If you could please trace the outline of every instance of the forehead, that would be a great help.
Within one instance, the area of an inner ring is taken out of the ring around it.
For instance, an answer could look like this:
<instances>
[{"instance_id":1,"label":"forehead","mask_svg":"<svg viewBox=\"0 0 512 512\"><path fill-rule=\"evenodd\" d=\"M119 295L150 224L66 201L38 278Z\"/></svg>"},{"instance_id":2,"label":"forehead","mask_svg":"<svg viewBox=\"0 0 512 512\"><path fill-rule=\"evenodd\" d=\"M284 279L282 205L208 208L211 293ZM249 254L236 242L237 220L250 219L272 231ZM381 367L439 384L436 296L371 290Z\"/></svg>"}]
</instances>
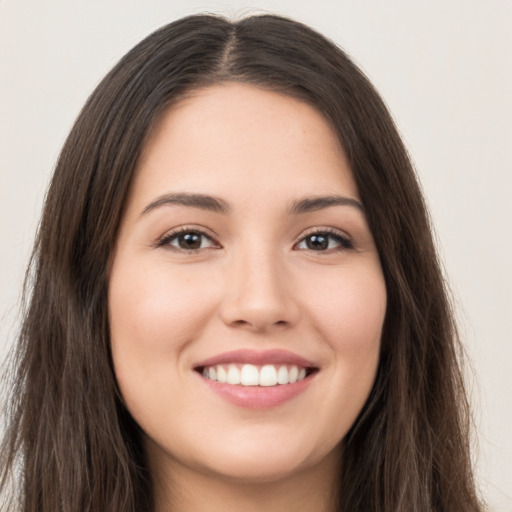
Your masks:
<instances>
[{"instance_id":1,"label":"forehead","mask_svg":"<svg viewBox=\"0 0 512 512\"><path fill-rule=\"evenodd\" d=\"M145 146L138 165L133 188L137 196L148 197L169 188L186 191L192 187L195 191L220 195L234 193L247 194L247 187L254 192L257 185L283 195L342 192L356 198L358 194L346 157L337 136L327 120L317 109L298 99L251 85L229 82L196 90L167 110L155 126Z\"/></svg>"}]
</instances>

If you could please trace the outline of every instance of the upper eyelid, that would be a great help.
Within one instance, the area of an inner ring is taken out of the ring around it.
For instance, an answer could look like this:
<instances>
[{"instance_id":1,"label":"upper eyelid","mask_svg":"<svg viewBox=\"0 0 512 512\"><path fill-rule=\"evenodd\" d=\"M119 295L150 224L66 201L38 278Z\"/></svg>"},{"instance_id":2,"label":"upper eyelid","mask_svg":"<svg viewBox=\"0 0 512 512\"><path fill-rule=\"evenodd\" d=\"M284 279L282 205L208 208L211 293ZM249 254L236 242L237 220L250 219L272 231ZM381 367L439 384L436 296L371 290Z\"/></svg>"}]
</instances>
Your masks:
<instances>
[{"instance_id":1,"label":"upper eyelid","mask_svg":"<svg viewBox=\"0 0 512 512\"><path fill-rule=\"evenodd\" d=\"M313 234L318 233L323 233L340 236L349 240L352 240L352 236L348 233L340 228L336 228L327 226L318 226L309 228L301 233L297 239L297 241L300 241L306 237Z\"/></svg>"},{"instance_id":2,"label":"upper eyelid","mask_svg":"<svg viewBox=\"0 0 512 512\"><path fill-rule=\"evenodd\" d=\"M218 237L218 235L212 230L204 226L194 225L181 225L166 231L160 238L167 236L184 232L193 231L201 233L211 237ZM330 233L343 235L350 239L351 237L347 232L341 229L330 226L314 226L302 231L296 239L300 239L313 233Z\"/></svg>"},{"instance_id":3,"label":"upper eyelid","mask_svg":"<svg viewBox=\"0 0 512 512\"><path fill-rule=\"evenodd\" d=\"M330 226L325 226L322 225L318 226L314 226L303 231L302 237L303 236L307 236L307 234L318 232L337 233L345 233L348 237L348 233L347 235L344 230Z\"/></svg>"},{"instance_id":4,"label":"upper eyelid","mask_svg":"<svg viewBox=\"0 0 512 512\"><path fill-rule=\"evenodd\" d=\"M193 232L199 233L213 240L219 237L215 232L203 226L187 225L183 226L179 226L171 229L165 232L159 239L163 239L172 236L178 235L182 233Z\"/></svg>"}]
</instances>

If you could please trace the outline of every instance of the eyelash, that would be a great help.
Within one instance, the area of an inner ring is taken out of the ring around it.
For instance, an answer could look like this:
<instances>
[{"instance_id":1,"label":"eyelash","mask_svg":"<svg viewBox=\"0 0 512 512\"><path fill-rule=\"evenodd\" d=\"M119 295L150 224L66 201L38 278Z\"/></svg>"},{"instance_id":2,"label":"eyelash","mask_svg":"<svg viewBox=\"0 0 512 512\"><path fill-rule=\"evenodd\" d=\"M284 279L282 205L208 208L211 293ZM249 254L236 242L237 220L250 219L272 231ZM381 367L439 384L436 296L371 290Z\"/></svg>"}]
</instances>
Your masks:
<instances>
[{"instance_id":1,"label":"eyelash","mask_svg":"<svg viewBox=\"0 0 512 512\"><path fill-rule=\"evenodd\" d=\"M182 251L189 254L197 253L204 249L219 248L220 246L212 237L200 229L195 228L191 228L184 226L165 235L156 243L156 247L169 247L171 250ZM306 241L306 239L315 235L319 237L326 237L332 240L333 238L338 245L334 248L328 248L325 250L320 250L308 249L314 252L327 253L345 251L355 249L352 240L347 236L332 228L315 228L304 235L294 246L294 248ZM208 239L211 243L211 247L192 249L187 249L172 246L171 242L178 239L180 235L188 235L186 234L195 235ZM330 243L328 239L328 244Z\"/></svg>"},{"instance_id":2,"label":"eyelash","mask_svg":"<svg viewBox=\"0 0 512 512\"><path fill-rule=\"evenodd\" d=\"M316 252L336 252L350 250L354 250L354 245L351 239L346 235L339 231L332 228L315 228L310 231L305 233L294 247L305 241L309 237L315 235L319 237L322 236L332 239L336 241L338 245L337 247L319 251L309 250Z\"/></svg>"},{"instance_id":3,"label":"eyelash","mask_svg":"<svg viewBox=\"0 0 512 512\"><path fill-rule=\"evenodd\" d=\"M176 239L177 240L180 235L194 234L207 239L211 241L213 246L220 247L214 240L212 236L209 235L202 230L196 228L192 228L184 226L177 229L165 235L157 242L156 247L163 247L165 246L173 250L179 251L183 251L187 253L196 253L205 248L191 249L185 249L171 246L171 242Z\"/></svg>"}]
</instances>

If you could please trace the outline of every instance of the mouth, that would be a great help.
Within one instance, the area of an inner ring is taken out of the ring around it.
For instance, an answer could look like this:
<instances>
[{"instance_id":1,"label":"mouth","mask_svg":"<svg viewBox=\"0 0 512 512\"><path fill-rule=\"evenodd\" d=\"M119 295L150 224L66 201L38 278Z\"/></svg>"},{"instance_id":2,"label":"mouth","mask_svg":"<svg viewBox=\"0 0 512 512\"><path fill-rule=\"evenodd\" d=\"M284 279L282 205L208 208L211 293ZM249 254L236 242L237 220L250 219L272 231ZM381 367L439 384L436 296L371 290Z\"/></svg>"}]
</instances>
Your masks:
<instances>
[{"instance_id":1,"label":"mouth","mask_svg":"<svg viewBox=\"0 0 512 512\"><path fill-rule=\"evenodd\" d=\"M195 370L205 378L215 382L232 385L247 386L272 387L292 384L302 381L318 371L318 368L294 365L278 364L273 364L257 365L248 363L244 364L232 363L196 367Z\"/></svg>"},{"instance_id":2,"label":"mouth","mask_svg":"<svg viewBox=\"0 0 512 512\"><path fill-rule=\"evenodd\" d=\"M262 352L250 350L239 350L218 355L196 365L193 369L200 377L203 383L217 395L231 403L242 407L260 409L278 406L292 399L306 390L320 369L311 362L291 352L280 350L273 350Z\"/></svg>"}]
</instances>

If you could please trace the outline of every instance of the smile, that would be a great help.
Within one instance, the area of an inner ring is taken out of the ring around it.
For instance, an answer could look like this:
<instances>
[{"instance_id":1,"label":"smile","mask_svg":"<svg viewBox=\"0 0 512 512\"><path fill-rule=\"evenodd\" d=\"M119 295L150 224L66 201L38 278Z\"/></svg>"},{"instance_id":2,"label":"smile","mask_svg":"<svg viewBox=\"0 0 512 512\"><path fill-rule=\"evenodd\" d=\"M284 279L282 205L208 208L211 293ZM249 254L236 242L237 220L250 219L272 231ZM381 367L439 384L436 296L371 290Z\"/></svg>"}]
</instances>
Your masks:
<instances>
[{"instance_id":1,"label":"smile","mask_svg":"<svg viewBox=\"0 0 512 512\"><path fill-rule=\"evenodd\" d=\"M216 394L228 401L238 406L260 409L281 405L305 391L319 370L313 363L301 357L287 351L275 350L260 352L249 350L239 350L221 354L209 359L194 367L195 373L202 377L202 381Z\"/></svg>"},{"instance_id":2,"label":"smile","mask_svg":"<svg viewBox=\"0 0 512 512\"><path fill-rule=\"evenodd\" d=\"M251 386L260 386L267 387L290 384L303 380L313 370L309 368L299 367L295 365L277 365L269 364L261 366L257 366L252 364L245 364L241 365L232 363L227 365L216 365L203 368L201 372L204 377L211 380L232 385Z\"/></svg>"}]
</instances>

